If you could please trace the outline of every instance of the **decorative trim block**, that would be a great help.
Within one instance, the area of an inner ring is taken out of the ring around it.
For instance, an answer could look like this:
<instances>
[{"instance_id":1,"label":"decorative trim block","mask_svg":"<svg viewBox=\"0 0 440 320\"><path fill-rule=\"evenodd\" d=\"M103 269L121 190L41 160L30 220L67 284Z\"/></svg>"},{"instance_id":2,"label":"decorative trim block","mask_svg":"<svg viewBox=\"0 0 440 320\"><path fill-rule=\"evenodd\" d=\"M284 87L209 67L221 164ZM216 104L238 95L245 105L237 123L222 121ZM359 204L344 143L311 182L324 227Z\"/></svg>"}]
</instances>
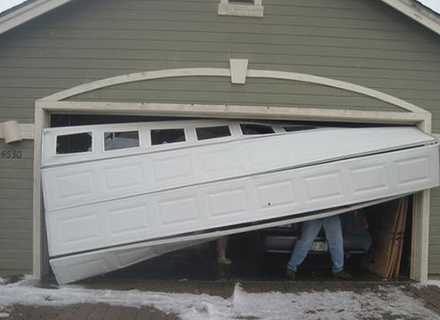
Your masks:
<instances>
[{"instance_id":1,"label":"decorative trim block","mask_svg":"<svg viewBox=\"0 0 440 320\"><path fill-rule=\"evenodd\" d=\"M248 64L248 59L230 59L231 78L231 82L234 84L245 84L246 80Z\"/></svg>"}]
</instances>

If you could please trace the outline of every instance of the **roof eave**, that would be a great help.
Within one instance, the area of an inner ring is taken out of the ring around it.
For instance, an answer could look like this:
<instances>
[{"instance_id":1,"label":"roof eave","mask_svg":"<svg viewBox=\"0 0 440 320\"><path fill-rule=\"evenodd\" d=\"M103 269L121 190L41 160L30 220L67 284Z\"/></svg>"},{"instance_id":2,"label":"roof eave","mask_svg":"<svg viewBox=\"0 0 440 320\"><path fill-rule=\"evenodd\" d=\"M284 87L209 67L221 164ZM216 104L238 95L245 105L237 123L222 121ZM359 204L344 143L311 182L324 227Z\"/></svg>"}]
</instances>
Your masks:
<instances>
[{"instance_id":1,"label":"roof eave","mask_svg":"<svg viewBox=\"0 0 440 320\"><path fill-rule=\"evenodd\" d=\"M28 4L11 11L10 13L0 17L0 34L1 34L9 30L43 14L52 10L69 2L73 0L37 0Z\"/></svg>"},{"instance_id":2,"label":"roof eave","mask_svg":"<svg viewBox=\"0 0 440 320\"><path fill-rule=\"evenodd\" d=\"M416 1L412 0L380 0L414 20L423 25L432 31L440 35L440 16L435 13Z\"/></svg>"}]
</instances>

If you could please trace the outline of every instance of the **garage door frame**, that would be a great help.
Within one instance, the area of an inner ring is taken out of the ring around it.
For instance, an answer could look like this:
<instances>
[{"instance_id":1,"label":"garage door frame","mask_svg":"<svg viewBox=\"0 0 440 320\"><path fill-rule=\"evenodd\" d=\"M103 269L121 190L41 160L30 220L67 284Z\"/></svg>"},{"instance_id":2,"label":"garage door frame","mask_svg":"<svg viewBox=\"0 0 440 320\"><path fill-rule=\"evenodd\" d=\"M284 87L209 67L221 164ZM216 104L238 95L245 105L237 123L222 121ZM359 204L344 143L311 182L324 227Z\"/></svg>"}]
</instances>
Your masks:
<instances>
[{"instance_id":1,"label":"garage door frame","mask_svg":"<svg viewBox=\"0 0 440 320\"><path fill-rule=\"evenodd\" d=\"M78 114L92 114L197 117L206 118L238 118L276 120L297 120L400 124L415 125L424 132L430 134L432 121L430 113L414 105L400 99L375 90L349 83L327 78L304 74L266 70L247 70L247 60L231 62L231 69L205 68L173 69L138 73L105 79L82 85L63 91L37 101L35 112L34 156L33 227L33 274L39 278L48 273L49 269L45 238L40 175L42 130L48 126L51 113ZM248 77L299 81L332 87L357 93L383 101L403 109L403 112L374 111L288 107L198 104L147 103L143 102L135 103L80 101L65 101L73 96L99 89L126 83L176 77L186 77L188 76L232 77L230 82L243 85ZM428 253L429 231L430 191L426 190L414 196L410 279L422 282L426 281L428 276Z\"/></svg>"}]
</instances>

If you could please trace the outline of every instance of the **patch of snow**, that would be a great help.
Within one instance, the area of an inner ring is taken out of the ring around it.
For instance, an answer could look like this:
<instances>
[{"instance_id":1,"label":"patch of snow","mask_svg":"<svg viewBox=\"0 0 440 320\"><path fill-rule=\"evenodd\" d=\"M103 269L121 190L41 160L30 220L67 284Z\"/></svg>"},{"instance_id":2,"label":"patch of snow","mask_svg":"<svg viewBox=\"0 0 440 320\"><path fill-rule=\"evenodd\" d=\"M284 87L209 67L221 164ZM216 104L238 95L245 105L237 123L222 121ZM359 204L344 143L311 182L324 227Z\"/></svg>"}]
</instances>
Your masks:
<instances>
[{"instance_id":1,"label":"patch of snow","mask_svg":"<svg viewBox=\"0 0 440 320\"><path fill-rule=\"evenodd\" d=\"M432 286L436 286L440 287L440 280L429 280L424 283L423 284L423 285Z\"/></svg>"},{"instance_id":2,"label":"patch of snow","mask_svg":"<svg viewBox=\"0 0 440 320\"><path fill-rule=\"evenodd\" d=\"M32 278L26 278L21 281L0 286L0 309L16 304L53 307L84 303L103 303L111 305L130 307L152 306L167 313L174 313L184 320L200 320L204 319L223 320L242 318L255 318L275 320L290 319L310 320L325 319L331 320L336 319L354 320L361 318L381 318L385 316L391 316L396 319L403 318L440 319L439 315L424 307L420 301L409 295L401 288L393 286L381 287L373 291L366 289L360 293L349 291L328 292L330 291L290 293L271 292L265 293L249 293L243 290L241 286L237 283L232 297L228 299L204 294L185 294L132 291L100 290L87 289L76 285L68 285L52 289L38 288L34 286L36 280Z\"/></svg>"},{"instance_id":3,"label":"patch of snow","mask_svg":"<svg viewBox=\"0 0 440 320\"><path fill-rule=\"evenodd\" d=\"M9 313L4 312L0 312L0 318L5 318L9 317Z\"/></svg>"}]
</instances>

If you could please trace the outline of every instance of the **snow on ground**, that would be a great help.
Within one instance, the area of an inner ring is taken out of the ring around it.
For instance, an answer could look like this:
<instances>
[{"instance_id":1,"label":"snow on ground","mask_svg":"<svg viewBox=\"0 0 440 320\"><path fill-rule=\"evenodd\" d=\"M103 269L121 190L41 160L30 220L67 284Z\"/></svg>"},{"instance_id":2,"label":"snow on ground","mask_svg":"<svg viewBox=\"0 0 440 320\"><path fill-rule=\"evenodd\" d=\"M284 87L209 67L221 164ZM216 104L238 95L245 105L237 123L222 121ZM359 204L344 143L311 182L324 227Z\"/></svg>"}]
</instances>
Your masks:
<instances>
[{"instance_id":1,"label":"snow on ground","mask_svg":"<svg viewBox=\"0 0 440 320\"><path fill-rule=\"evenodd\" d=\"M361 293L346 291L331 292L327 291L317 292L285 293L274 292L264 293L247 293L237 283L233 296L229 299L203 294L188 294L145 292L138 291L94 290L72 285L62 286L57 289L48 289L35 287L36 280L28 277L19 282L11 284L0 284L0 318L8 307L15 304L52 307L83 303L105 303L111 305L134 307L151 306L166 312L171 312L179 315L182 319L193 320L203 319L222 320L254 317L260 319L299 319L304 320L327 319L341 319L348 320L373 318L378 319L387 316L397 319L405 318L440 319L440 316L425 308L421 302L408 294L399 287L392 286L382 287L374 291L367 289Z\"/></svg>"},{"instance_id":2,"label":"snow on ground","mask_svg":"<svg viewBox=\"0 0 440 320\"><path fill-rule=\"evenodd\" d=\"M440 280L429 280L424 283L423 284L423 285L432 286L436 286L440 287Z\"/></svg>"}]
</instances>

